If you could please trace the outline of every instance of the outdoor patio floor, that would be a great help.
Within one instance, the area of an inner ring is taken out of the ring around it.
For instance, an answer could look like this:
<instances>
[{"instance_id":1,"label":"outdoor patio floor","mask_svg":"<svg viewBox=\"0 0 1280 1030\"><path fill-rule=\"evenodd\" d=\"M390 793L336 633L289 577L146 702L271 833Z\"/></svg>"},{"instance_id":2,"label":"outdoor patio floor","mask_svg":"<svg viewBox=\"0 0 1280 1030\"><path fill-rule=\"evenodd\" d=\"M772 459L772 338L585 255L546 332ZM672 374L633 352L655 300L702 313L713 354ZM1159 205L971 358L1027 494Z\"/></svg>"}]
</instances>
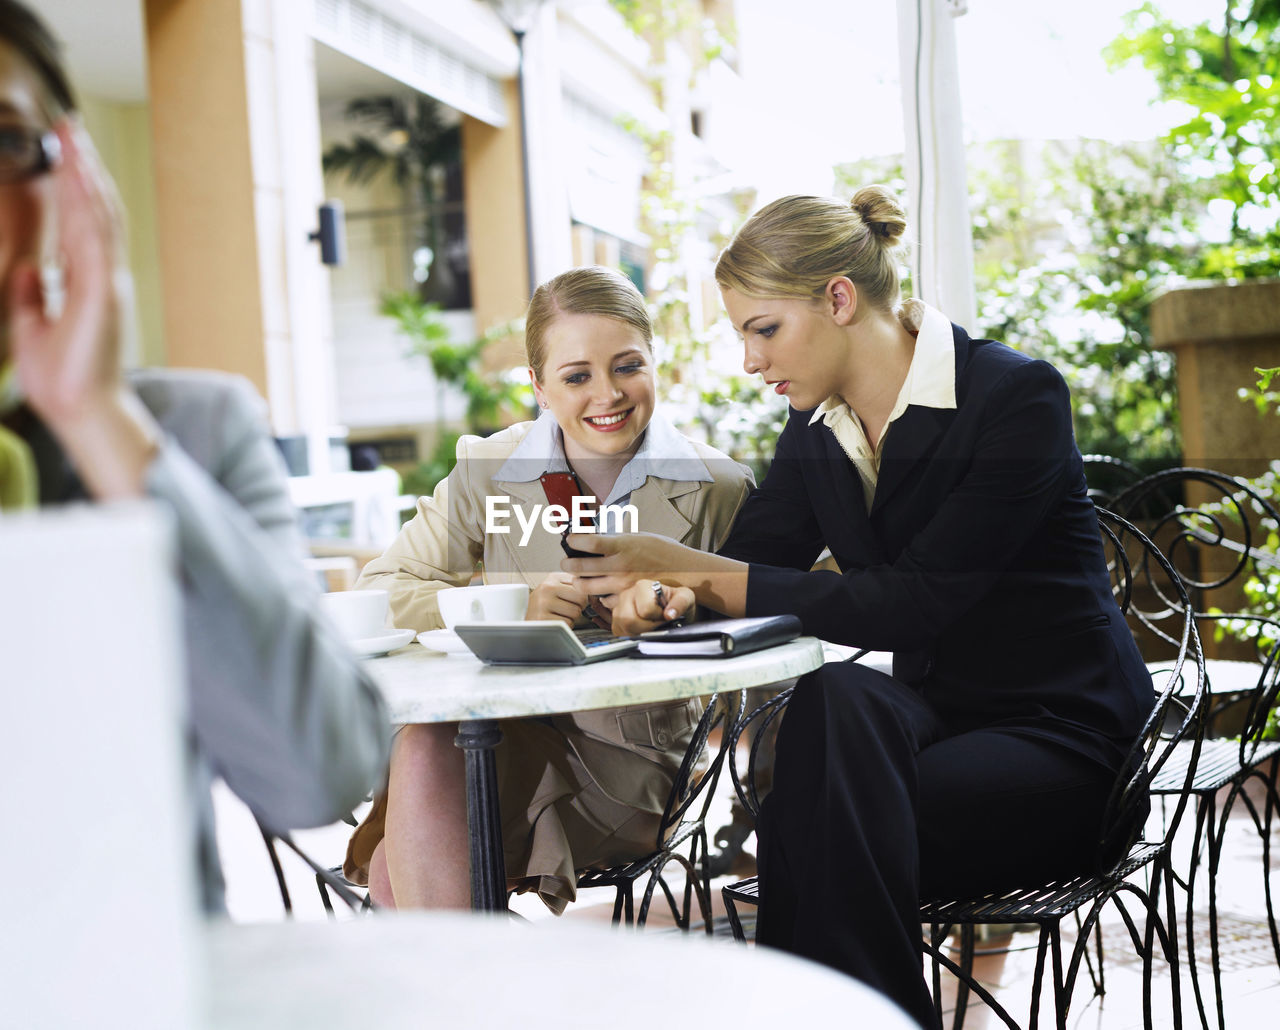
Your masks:
<instances>
[{"instance_id":1,"label":"outdoor patio floor","mask_svg":"<svg viewBox=\"0 0 1280 1030\"><path fill-rule=\"evenodd\" d=\"M1219 876L1219 922L1225 1022L1228 1029L1274 1026L1280 1009L1280 976L1267 927L1262 889L1261 842L1242 805L1231 818ZM283 917L280 899L262 842L244 807L223 789L214 796L220 823L219 835L228 881L228 904L233 920L245 922L274 921ZM1106 995L1092 995L1087 975L1082 971L1067 1023L1074 1030L1126 1030L1143 1026L1141 964L1128 945L1128 934L1111 909L1103 918ZM1022 1024L1026 1025L1034 969L1035 933L1018 933L981 942L977 970L982 981ZM284 851L282 857L298 920L326 919L311 872L293 855ZM341 825L296 834L298 843L319 861L335 864L342 858L349 829ZM611 915L612 890L586 891L562 918L607 923ZM1213 1020L1212 979L1208 972L1207 899L1198 899L1196 945L1206 1006ZM1152 985L1154 1026L1173 1026L1168 970L1158 963ZM752 871L749 853L730 876L712 884L716 936L728 938L729 934L718 886ZM975 1030L1004 1025L973 998L964 1025ZM513 909L532 921L553 918L535 897L514 898ZM1182 974L1184 1025L1190 1028L1200 1025L1186 968ZM657 898L647 933L678 933ZM727 821L728 799L723 785L713 809L712 828ZM954 1003L954 980L944 975L944 1002L949 1013ZM1051 997L1042 998L1042 1025L1052 1026ZM1272 871L1273 893L1280 900L1280 875ZM1272 849L1280 847L1280 834L1273 834ZM339 905L339 919L352 917ZM1070 946L1064 926L1064 950Z\"/></svg>"}]
</instances>

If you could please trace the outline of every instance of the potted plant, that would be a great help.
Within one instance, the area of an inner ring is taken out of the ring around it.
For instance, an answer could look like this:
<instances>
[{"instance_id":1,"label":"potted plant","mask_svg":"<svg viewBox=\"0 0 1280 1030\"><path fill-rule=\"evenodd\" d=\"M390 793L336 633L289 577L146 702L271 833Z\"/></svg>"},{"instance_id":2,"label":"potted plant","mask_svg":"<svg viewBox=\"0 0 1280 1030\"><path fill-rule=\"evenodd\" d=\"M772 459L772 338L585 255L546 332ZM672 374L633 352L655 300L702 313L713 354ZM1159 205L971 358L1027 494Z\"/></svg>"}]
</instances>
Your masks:
<instances>
[{"instance_id":1,"label":"potted plant","mask_svg":"<svg viewBox=\"0 0 1280 1030\"><path fill-rule=\"evenodd\" d=\"M438 304L422 300L415 292L403 291L384 295L380 313L393 318L409 342L407 355L427 359L437 384L437 412L443 412L447 388L454 388L466 398L465 432L484 436L528 415L532 402L530 387L521 369L496 369L485 366L484 353L493 344L523 333L522 319L504 323L463 344L453 341ZM443 419L438 417L436 442L433 453L405 476L404 488L408 493L427 494L453 469L459 432L446 430Z\"/></svg>"}]
</instances>

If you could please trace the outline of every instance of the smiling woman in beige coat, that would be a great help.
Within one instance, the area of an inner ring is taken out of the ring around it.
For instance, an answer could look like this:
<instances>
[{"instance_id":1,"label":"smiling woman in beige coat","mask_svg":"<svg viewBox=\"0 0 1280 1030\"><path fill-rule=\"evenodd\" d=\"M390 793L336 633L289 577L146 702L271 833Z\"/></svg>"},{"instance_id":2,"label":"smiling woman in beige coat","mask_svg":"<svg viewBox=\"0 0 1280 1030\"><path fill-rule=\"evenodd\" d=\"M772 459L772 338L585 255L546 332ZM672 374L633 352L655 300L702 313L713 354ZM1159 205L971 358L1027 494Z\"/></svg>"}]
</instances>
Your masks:
<instances>
[{"instance_id":1,"label":"smiling woman in beige coat","mask_svg":"<svg viewBox=\"0 0 1280 1030\"><path fill-rule=\"evenodd\" d=\"M394 625L421 631L442 628L437 593L469 582L479 568L486 583L523 582L532 589L526 618L585 624L598 602L561 570L561 537L538 524L524 531L548 499L540 478L546 473L572 473L581 495L595 498L597 505L633 505L639 528L704 551L722 544L752 484L749 471L713 448L682 436L654 410L656 396L649 318L641 295L622 274L599 266L571 270L538 287L525 320L530 377L543 415L487 438L463 437L457 448L458 464L384 554L367 566L357 586L388 589ZM515 891L536 891L557 914L575 898L576 870L628 861L653 849L664 803L701 709L697 702L681 701L537 719L503 721L497 763L508 886ZM393 747L387 790L353 836L344 868L349 878L368 883L376 904L401 907L466 908L470 900L463 756L453 744L457 724L402 726Z\"/></svg>"}]
</instances>

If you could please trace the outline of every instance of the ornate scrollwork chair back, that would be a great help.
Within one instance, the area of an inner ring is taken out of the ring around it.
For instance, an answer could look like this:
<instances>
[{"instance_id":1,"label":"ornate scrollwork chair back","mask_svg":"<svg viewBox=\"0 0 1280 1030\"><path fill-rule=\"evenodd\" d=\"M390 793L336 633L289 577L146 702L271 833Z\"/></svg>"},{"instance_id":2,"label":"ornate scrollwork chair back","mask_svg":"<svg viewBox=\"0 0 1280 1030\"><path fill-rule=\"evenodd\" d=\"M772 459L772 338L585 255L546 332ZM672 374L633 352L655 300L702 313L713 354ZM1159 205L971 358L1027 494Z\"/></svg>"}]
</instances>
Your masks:
<instances>
[{"instance_id":1,"label":"ornate scrollwork chair back","mask_svg":"<svg viewBox=\"0 0 1280 1030\"><path fill-rule=\"evenodd\" d=\"M1204 1027L1210 1025L1194 957L1196 880L1206 856L1210 966L1214 982L1217 1025L1224 1028L1217 912L1217 873L1230 815L1237 801L1244 805L1261 839L1266 917L1276 961L1280 965L1280 945L1270 887L1270 829L1280 801L1275 778L1280 765L1280 740L1274 739L1276 702L1280 687L1280 631L1274 589L1280 574L1280 514L1272 500L1247 481L1209 469L1185 467L1155 473L1128 487L1113 500L1116 508L1143 525L1162 545L1190 593L1200 631L1212 656L1205 662L1208 687L1207 737L1190 792L1195 804L1189 865L1176 878L1186 895L1186 940L1197 1006ZM1153 796L1185 800L1177 761L1152 779ZM1152 632L1162 636L1159 606L1153 604L1143 620ZM1246 789L1251 784L1264 795L1261 810ZM1184 747L1176 757L1184 762L1190 755Z\"/></svg>"},{"instance_id":2,"label":"ornate scrollwork chair back","mask_svg":"<svg viewBox=\"0 0 1280 1030\"><path fill-rule=\"evenodd\" d=\"M660 887L676 924L687 931L692 924L692 903L696 899L707 935L713 932L706 818L734 731L745 709L745 691L711 695L691 738L666 800L653 851L631 862L603 869L589 869L579 872L577 888L610 887L615 890L612 922L641 928L646 923L655 890ZM674 863L683 871L684 887L679 902L667 878L666 868ZM639 907L635 905L635 884L647 877ZM719 741L712 752L712 737L718 733Z\"/></svg>"}]
</instances>

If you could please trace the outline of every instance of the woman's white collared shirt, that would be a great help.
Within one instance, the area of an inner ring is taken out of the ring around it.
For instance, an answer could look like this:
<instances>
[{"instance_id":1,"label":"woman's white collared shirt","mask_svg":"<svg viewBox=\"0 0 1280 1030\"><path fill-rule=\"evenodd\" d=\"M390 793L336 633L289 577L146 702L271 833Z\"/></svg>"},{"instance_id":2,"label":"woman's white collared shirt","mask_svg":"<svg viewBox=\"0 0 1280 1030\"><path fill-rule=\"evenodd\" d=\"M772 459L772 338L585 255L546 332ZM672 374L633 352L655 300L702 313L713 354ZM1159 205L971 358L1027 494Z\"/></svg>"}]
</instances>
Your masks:
<instances>
[{"instance_id":1,"label":"woman's white collared shirt","mask_svg":"<svg viewBox=\"0 0 1280 1030\"><path fill-rule=\"evenodd\" d=\"M954 340L950 320L938 310L917 300L905 302L902 318L904 326L917 334L912 360L885 427L875 447L871 446L861 420L839 396L830 397L814 411L809 424L822 420L828 426L855 467L862 483L867 511L871 510L885 444L894 422L902 416L910 405L947 409L956 409Z\"/></svg>"},{"instance_id":2,"label":"woman's white collared shirt","mask_svg":"<svg viewBox=\"0 0 1280 1030\"><path fill-rule=\"evenodd\" d=\"M621 470L608 497L599 500L601 504L618 505L627 503L633 491L643 485L648 477L672 481L711 483L713 478L693 444L660 415L655 413L647 426L638 450ZM544 411L494 477L499 482L532 482L545 473L572 472L564 450L562 430L552 415Z\"/></svg>"}]
</instances>

